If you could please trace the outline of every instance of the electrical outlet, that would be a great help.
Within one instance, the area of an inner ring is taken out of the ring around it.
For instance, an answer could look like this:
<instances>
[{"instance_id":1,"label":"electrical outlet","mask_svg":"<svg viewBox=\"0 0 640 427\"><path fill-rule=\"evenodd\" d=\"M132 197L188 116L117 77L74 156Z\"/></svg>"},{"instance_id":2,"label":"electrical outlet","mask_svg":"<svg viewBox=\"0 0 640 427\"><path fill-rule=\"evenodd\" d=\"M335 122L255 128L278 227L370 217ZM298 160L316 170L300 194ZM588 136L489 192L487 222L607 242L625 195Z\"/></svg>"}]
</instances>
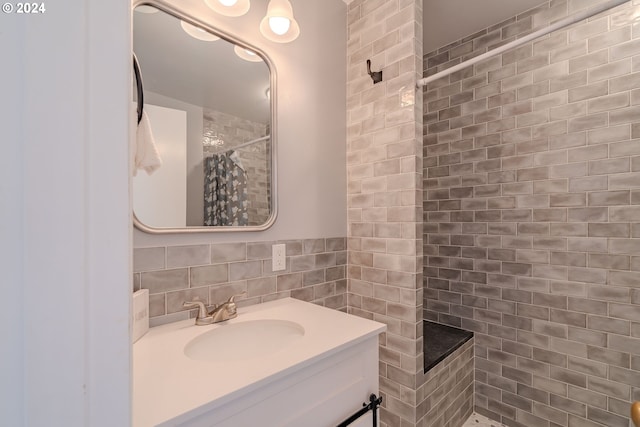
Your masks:
<instances>
[{"instance_id":1,"label":"electrical outlet","mask_svg":"<svg viewBox=\"0 0 640 427\"><path fill-rule=\"evenodd\" d=\"M272 246L272 271L280 271L286 269L286 244L276 244Z\"/></svg>"}]
</instances>

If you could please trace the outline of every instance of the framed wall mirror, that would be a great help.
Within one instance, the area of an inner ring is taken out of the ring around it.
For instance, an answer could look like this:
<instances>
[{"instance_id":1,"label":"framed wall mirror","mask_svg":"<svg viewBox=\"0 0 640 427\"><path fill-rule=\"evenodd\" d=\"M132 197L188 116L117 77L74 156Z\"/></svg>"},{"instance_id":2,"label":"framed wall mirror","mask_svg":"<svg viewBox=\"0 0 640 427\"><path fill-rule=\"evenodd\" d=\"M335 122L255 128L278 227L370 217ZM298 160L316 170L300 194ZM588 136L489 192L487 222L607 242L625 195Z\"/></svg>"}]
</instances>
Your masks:
<instances>
[{"instance_id":1,"label":"framed wall mirror","mask_svg":"<svg viewBox=\"0 0 640 427\"><path fill-rule=\"evenodd\" d=\"M133 14L133 49L138 61L144 87L143 119L147 123L162 164L150 174L143 170L137 170L133 178L133 206L135 227L149 233L167 233L261 231L271 226L276 218L275 71L267 56L261 51L174 10L167 11L146 4L135 7ZM148 144L147 138L136 137L134 144Z\"/></svg>"}]
</instances>

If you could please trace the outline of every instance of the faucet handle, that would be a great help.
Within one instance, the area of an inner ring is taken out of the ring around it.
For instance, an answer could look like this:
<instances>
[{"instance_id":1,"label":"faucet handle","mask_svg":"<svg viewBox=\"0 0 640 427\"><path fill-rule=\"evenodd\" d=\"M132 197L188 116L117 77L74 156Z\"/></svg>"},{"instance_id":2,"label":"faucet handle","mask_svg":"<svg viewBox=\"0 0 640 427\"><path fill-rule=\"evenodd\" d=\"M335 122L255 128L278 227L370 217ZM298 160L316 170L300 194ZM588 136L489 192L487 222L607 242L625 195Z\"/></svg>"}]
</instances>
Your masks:
<instances>
[{"instance_id":1,"label":"faucet handle","mask_svg":"<svg viewBox=\"0 0 640 427\"><path fill-rule=\"evenodd\" d=\"M230 303L234 303L234 299L237 297L245 296L247 293L248 292L244 291L240 293L232 296L229 298L227 302Z\"/></svg>"},{"instance_id":2,"label":"faucet handle","mask_svg":"<svg viewBox=\"0 0 640 427\"><path fill-rule=\"evenodd\" d=\"M203 318L208 316L208 313L205 304L201 301L185 301L187 302L183 302L183 307L191 309L192 308L198 308L198 312L197 319L199 318Z\"/></svg>"},{"instance_id":3,"label":"faucet handle","mask_svg":"<svg viewBox=\"0 0 640 427\"><path fill-rule=\"evenodd\" d=\"M237 307L234 300L237 297L243 296L247 294L247 293L248 292L244 291L239 294L234 295L230 297L226 303L225 303L227 307L227 311L229 315L235 317L237 314Z\"/></svg>"}]
</instances>

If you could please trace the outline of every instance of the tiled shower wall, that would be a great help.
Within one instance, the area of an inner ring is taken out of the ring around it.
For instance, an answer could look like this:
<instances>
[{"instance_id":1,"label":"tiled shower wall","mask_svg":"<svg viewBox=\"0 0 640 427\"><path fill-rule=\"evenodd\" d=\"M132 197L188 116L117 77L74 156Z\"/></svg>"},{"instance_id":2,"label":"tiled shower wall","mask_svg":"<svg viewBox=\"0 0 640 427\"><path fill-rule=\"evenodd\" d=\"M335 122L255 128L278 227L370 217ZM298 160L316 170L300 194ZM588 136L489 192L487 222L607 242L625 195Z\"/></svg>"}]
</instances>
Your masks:
<instances>
[{"instance_id":1,"label":"tiled shower wall","mask_svg":"<svg viewBox=\"0 0 640 427\"><path fill-rule=\"evenodd\" d=\"M346 238L335 238L295 240L272 242L227 243L221 244L140 248L134 249L134 289L149 289L151 326L188 318L190 312L182 307L182 302L197 299L211 305L223 302L231 296L244 292L248 294L237 299L239 306L250 305L286 297L292 297L346 312ZM286 243L286 270L273 272L271 268L272 244Z\"/></svg>"},{"instance_id":2,"label":"tiled shower wall","mask_svg":"<svg viewBox=\"0 0 640 427\"><path fill-rule=\"evenodd\" d=\"M387 323L387 330L380 338L380 392L384 399L380 415L380 426L414 427L423 424L428 407L424 388L422 330L422 120L422 93L415 90L415 83L422 73L422 0L354 0L348 5L347 77L347 186L349 270L349 313ZM375 84L367 73L366 59L371 59L373 70L383 69L383 81Z\"/></svg>"},{"instance_id":3,"label":"tiled shower wall","mask_svg":"<svg viewBox=\"0 0 640 427\"><path fill-rule=\"evenodd\" d=\"M424 190L425 318L475 331L475 403L477 411L511 426L628 427L630 401L640 398L640 138L640 1L633 1L583 22L534 41L429 84L424 95ZM554 1L424 56L425 75L429 75L597 2L582 0Z\"/></svg>"},{"instance_id":4,"label":"tiled shower wall","mask_svg":"<svg viewBox=\"0 0 640 427\"><path fill-rule=\"evenodd\" d=\"M270 155L271 144L268 140L256 143L236 150L241 161L247 177L247 189L249 225L261 225L268 221L270 213L271 186L270 181L271 160ZM220 135L225 143L220 147L204 147L204 156L228 151L241 144L263 137L269 133L268 124L258 123L211 109L204 109L203 119L204 133L211 132Z\"/></svg>"}]
</instances>

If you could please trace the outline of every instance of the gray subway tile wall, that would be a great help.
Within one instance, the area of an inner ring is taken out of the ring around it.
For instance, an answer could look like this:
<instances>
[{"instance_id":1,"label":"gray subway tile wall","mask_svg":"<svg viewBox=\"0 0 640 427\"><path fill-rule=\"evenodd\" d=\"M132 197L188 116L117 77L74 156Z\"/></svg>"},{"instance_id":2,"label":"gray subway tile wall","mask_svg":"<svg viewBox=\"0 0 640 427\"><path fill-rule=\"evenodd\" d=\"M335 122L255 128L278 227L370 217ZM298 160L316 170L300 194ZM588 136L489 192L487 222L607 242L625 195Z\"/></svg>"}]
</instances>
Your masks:
<instances>
[{"instance_id":1,"label":"gray subway tile wall","mask_svg":"<svg viewBox=\"0 0 640 427\"><path fill-rule=\"evenodd\" d=\"M270 179L271 161L270 157L271 145L266 142L259 142L235 150L240 158L244 170L252 179L248 179L246 188L249 205L248 209L249 225L262 225L267 221L270 215L271 186L269 185ZM224 153L246 142L263 137L269 133L269 126L263 123L256 122L211 109L204 109L203 116L203 124L205 132L217 135L225 140L222 147L216 146L204 146L205 155Z\"/></svg>"},{"instance_id":2,"label":"gray subway tile wall","mask_svg":"<svg viewBox=\"0 0 640 427\"><path fill-rule=\"evenodd\" d=\"M380 426L423 427L427 422L425 400L422 319L422 93L415 90L415 83L422 73L422 0L352 0L348 5L347 74L347 153L348 299L348 313L386 323L388 329L380 338L380 394L384 397L380 412ZM371 59L373 70L383 69L383 80L375 85L367 73L366 60Z\"/></svg>"},{"instance_id":3,"label":"gray subway tile wall","mask_svg":"<svg viewBox=\"0 0 640 427\"><path fill-rule=\"evenodd\" d=\"M346 237L269 242L228 243L205 245L173 246L134 249L134 289L150 289L150 322L152 326L188 318L196 312L183 309L182 302L197 299L208 305L218 304L235 295L246 291L246 295L237 299L239 306L251 305L280 298L291 297L308 301L346 312L347 297L346 270ZM286 243L286 270L275 272L271 271L271 244Z\"/></svg>"},{"instance_id":4,"label":"gray subway tile wall","mask_svg":"<svg viewBox=\"0 0 640 427\"><path fill-rule=\"evenodd\" d=\"M420 412L426 412L423 424L429 427L461 427L473 411L474 354L473 349L473 338L425 373L425 383L421 391L425 395L420 404Z\"/></svg>"},{"instance_id":5,"label":"gray subway tile wall","mask_svg":"<svg viewBox=\"0 0 640 427\"><path fill-rule=\"evenodd\" d=\"M640 1L633 1L428 84L424 93L424 318L475 331L475 410L509 426L629 426L629 402L640 399L640 176L640 37L640 27L634 16L640 15ZM549 1L534 9L424 56L424 76L431 75L600 1Z\"/></svg>"}]
</instances>

